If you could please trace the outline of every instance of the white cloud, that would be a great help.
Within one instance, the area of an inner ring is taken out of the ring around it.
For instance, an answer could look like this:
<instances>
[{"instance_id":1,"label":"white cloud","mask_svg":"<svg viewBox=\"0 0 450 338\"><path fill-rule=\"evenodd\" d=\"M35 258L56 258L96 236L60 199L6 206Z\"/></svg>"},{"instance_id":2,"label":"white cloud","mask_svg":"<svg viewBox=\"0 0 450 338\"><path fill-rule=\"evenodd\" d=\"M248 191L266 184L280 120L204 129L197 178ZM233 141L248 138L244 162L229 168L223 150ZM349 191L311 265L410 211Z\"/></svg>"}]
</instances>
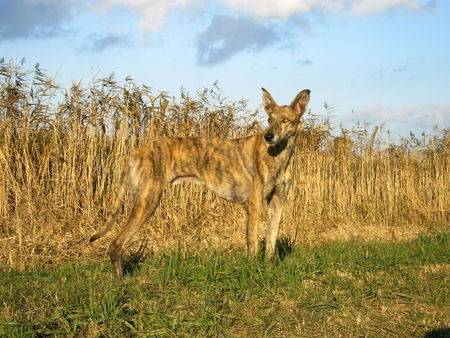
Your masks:
<instances>
[{"instance_id":1,"label":"white cloud","mask_svg":"<svg viewBox=\"0 0 450 338\"><path fill-rule=\"evenodd\" d=\"M429 103L419 107L411 107L393 108L377 104L364 107L356 110L344 118L344 122L351 122L353 123L357 121L370 123L378 125L385 122L388 126L393 124L406 126L411 129L429 129L436 125L440 127L446 128L450 126L450 103L443 104L441 103Z\"/></svg>"},{"instance_id":2,"label":"white cloud","mask_svg":"<svg viewBox=\"0 0 450 338\"><path fill-rule=\"evenodd\" d=\"M139 28L144 31L151 31L160 29L164 26L167 17L170 12L177 8L190 7L195 6L203 0L101 0L95 2L94 8L104 11L107 11L117 6L122 6L136 14L139 18Z\"/></svg>"},{"instance_id":3,"label":"white cloud","mask_svg":"<svg viewBox=\"0 0 450 338\"><path fill-rule=\"evenodd\" d=\"M365 15L383 11L394 8L405 8L411 10L418 10L428 5L430 0L299 0L229 0L218 0L227 7L237 11L243 11L253 16L266 19L272 18L287 19L293 15L297 14L306 13L315 10L323 10L333 12L342 11L357 15Z\"/></svg>"},{"instance_id":4,"label":"white cloud","mask_svg":"<svg viewBox=\"0 0 450 338\"><path fill-rule=\"evenodd\" d=\"M385 10L398 7L403 7L412 10L417 10L427 4L422 2L422 4L415 0L361 0L359 1L352 1L351 8L352 13L361 15L384 11Z\"/></svg>"},{"instance_id":5,"label":"white cloud","mask_svg":"<svg viewBox=\"0 0 450 338\"><path fill-rule=\"evenodd\" d=\"M263 19L286 20L295 15L309 12L315 10L323 10L331 12L336 12L341 11L355 15L366 15L395 8L404 8L410 10L418 10L427 6L430 0L216 0L215 2L220 4L226 9L239 13L243 13L251 17L258 19ZM167 16L172 11L179 8L186 8L206 5L208 1L204 0L100 0L95 3L95 8L103 10L108 10L116 6L123 6L140 17L139 28L145 31L158 30L164 26Z\"/></svg>"},{"instance_id":6,"label":"white cloud","mask_svg":"<svg viewBox=\"0 0 450 338\"><path fill-rule=\"evenodd\" d=\"M353 15L365 15L393 8L403 8L414 10L424 6L424 2L429 0L214 0L214 2L230 13L215 15L204 32L198 35L197 45L198 55L198 63L202 65L210 65L226 60L235 54L245 50L257 50L273 44L279 35L274 27L269 27L273 21L285 21L290 19L305 27L305 23L298 19L303 14L316 10L321 10L331 12L341 12ZM211 1L203 0L98 0L93 3L93 10L106 12L118 7L123 8L135 14L139 20L138 24L141 31L157 31L164 27L169 14L175 10L205 7Z\"/></svg>"},{"instance_id":7,"label":"white cloud","mask_svg":"<svg viewBox=\"0 0 450 338\"><path fill-rule=\"evenodd\" d=\"M57 35L63 32L63 26L79 13L87 11L93 11L105 13L117 8L122 8L135 14L138 19L138 23L140 31L157 31L165 26L168 15L172 12L179 9L201 8L206 6L211 1L203 0L2 0L2 11L0 11L0 40L34 37L45 37ZM259 21L270 20L281 21L295 18L302 14L317 10L322 10L330 12L341 12L352 15L366 15L391 9L419 10L429 7L433 0L214 0L214 3L218 4L235 16L242 16Z\"/></svg>"},{"instance_id":8,"label":"white cloud","mask_svg":"<svg viewBox=\"0 0 450 338\"><path fill-rule=\"evenodd\" d=\"M165 25L167 17L172 11L185 8L204 7L212 1L201 0L51 0L2 0L2 11L0 11L0 40L5 39L54 35L61 31L62 24L68 21L74 16L83 11L92 11L107 12L117 7L121 7L135 14L139 21L139 28L143 31L153 31L161 29ZM322 10L330 12L342 12L354 15L366 15L391 9L400 8L411 10L419 10L430 7L434 0L214 0L215 3L230 11L235 15L244 15L253 19L262 20L285 20L315 10Z\"/></svg>"},{"instance_id":9,"label":"white cloud","mask_svg":"<svg viewBox=\"0 0 450 338\"><path fill-rule=\"evenodd\" d=\"M339 3L344 1L313 0L304 0L300 1L290 0L279 0L275 1L271 0L222 0L221 2L228 8L238 11L242 11L258 18L279 18L286 19L294 14L305 13L310 11L324 2L330 3L328 5Z\"/></svg>"}]
</instances>

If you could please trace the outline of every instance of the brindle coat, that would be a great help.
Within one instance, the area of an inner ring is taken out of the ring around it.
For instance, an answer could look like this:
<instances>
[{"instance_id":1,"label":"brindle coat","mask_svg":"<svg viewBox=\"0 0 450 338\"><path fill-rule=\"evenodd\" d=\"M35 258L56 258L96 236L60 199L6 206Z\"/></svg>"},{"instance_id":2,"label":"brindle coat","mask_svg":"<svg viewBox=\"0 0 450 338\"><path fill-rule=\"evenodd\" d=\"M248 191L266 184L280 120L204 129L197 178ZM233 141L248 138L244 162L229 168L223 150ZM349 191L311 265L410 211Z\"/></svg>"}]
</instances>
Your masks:
<instances>
[{"instance_id":1,"label":"brindle coat","mask_svg":"<svg viewBox=\"0 0 450 338\"><path fill-rule=\"evenodd\" d=\"M282 209L291 184L291 176L289 166L301 125L300 120L306 109L310 96L310 90L302 90L289 106L278 106L268 91L262 88L264 108L269 117L269 127L262 133L244 138L227 140L215 138L200 137L168 138L150 143L135 150L129 157L115 204L115 210L106 227L91 237L90 242L97 240L110 230L117 218L127 189L131 190L134 205L127 223L120 231L111 244L110 255L117 276L123 279L122 254L127 243L146 219L152 215L158 205L165 186L169 183L175 184L184 181L192 182L204 186L222 198L234 203L242 204L247 212L247 255L251 257L256 255L258 247L258 230L263 202L268 201L270 223L266 236L266 258L271 259L274 255Z\"/></svg>"}]
</instances>

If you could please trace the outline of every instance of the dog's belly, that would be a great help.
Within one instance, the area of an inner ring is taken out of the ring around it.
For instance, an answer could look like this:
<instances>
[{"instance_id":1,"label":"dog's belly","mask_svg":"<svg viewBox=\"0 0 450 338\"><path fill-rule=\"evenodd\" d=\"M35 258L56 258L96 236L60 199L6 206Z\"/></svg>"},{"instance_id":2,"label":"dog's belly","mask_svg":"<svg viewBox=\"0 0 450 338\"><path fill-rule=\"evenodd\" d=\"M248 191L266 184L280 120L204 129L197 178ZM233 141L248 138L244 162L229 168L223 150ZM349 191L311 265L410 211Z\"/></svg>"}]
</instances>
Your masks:
<instances>
[{"instance_id":1,"label":"dog's belly","mask_svg":"<svg viewBox=\"0 0 450 338\"><path fill-rule=\"evenodd\" d=\"M228 201L235 203L241 204L248 200L251 190L250 186L244 185L238 185L230 187L231 186L213 186L205 184L206 187L220 197Z\"/></svg>"},{"instance_id":2,"label":"dog's belly","mask_svg":"<svg viewBox=\"0 0 450 338\"><path fill-rule=\"evenodd\" d=\"M183 177L178 177L171 181L172 184L180 184L184 182L193 183L197 185L205 187L220 197L226 200L234 203L241 204L247 201L251 191L251 182L244 182L240 184L227 184L218 182L210 183L212 182L207 182L194 176L181 176Z\"/></svg>"}]
</instances>

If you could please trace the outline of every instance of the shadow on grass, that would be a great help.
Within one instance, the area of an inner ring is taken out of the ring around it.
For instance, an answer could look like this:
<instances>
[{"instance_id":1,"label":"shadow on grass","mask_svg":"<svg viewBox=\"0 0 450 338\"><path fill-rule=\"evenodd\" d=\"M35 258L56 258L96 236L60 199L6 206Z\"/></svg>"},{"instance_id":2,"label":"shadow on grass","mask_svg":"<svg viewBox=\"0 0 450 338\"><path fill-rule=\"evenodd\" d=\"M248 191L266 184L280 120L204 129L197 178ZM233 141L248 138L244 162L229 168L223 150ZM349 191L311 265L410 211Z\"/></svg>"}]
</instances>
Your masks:
<instances>
[{"instance_id":1,"label":"shadow on grass","mask_svg":"<svg viewBox=\"0 0 450 338\"><path fill-rule=\"evenodd\" d=\"M146 259L148 255L147 248L148 239L145 239L140 242L138 250L136 252L132 253L126 257L123 258L123 263L124 275L127 276L131 275L135 272L134 271L138 269L142 262ZM137 242L133 242L135 243L130 244L130 247L131 246Z\"/></svg>"},{"instance_id":2,"label":"shadow on grass","mask_svg":"<svg viewBox=\"0 0 450 338\"><path fill-rule=\"evenodd\" d=\"M277 258L281 261L283 261L287 256L293 252L293 250L294 242L289 237L285 236L286 237L281 237L277 239L275 249L275 254ZM265 239L263 239L260 243L260 251L261 255L264 255L266 244Z\"/></svg>"},{"instance_id":3,"label":"shadow on grass","mask_svg":"<svg viewBox=\"0 0 450 338\"><path fill-rule=\"evenodd\" d=\"M124 275L129 276L133 275L134 271L137 270L142 263L149 255L147 248L148 238L140 242L138 250L134 252L123 258ZM275 258L277 260L282 261L289 255L293 252L294 242L288 237L279 237L276 242L275 253L276 251ZM260 258L264 261L264 255L266 244L264 239L259 243L260 251ZM136 244L135 242L131 244L130 243L129 247Z\"/></svg>"},{"instance_id":4,"label":"shadow on grass","mask_svg":"<svg viewBox=\"0 0 450 338\"><path fill-rule=\"evenodd\" d=\"M435 329L426 333L424 337L425 338L446 338L450 337L450 328L442 328L438 329Z\"/></svg>"}]
</instances>

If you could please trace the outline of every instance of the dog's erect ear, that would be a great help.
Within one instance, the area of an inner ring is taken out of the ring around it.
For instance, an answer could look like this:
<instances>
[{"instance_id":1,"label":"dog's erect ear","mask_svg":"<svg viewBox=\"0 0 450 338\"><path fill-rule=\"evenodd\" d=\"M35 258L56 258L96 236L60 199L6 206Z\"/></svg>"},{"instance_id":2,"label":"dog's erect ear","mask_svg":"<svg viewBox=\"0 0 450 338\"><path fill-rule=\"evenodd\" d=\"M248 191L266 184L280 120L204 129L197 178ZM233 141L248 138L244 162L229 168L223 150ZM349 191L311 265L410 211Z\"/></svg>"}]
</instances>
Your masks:
<instances>
[{"instance_id":1,"label":"dog's erect ear","mask_svg":"<svg viewBox=\"0 0 450 338\"><path fill-rule=\"evenodd\" d=\"M265 111L269 114L273 113L274 109L278 106L275 101L267 90L263 88L261 88L263 92L263 103Z\"/></svg>"},{"instance_id":2,"label":"dog's erect ear","mask_svg":"<svg viewBox=\"0 0 450 338\"><path fill-rule=\"evenodd\" d=\"M303 90L299 93L297 95L290 105L291 109L301 118L304 113L305 113L307 105L310 99L310 90L308 89L304 89L306 90Z\"/></svg>"}]
</instances>

